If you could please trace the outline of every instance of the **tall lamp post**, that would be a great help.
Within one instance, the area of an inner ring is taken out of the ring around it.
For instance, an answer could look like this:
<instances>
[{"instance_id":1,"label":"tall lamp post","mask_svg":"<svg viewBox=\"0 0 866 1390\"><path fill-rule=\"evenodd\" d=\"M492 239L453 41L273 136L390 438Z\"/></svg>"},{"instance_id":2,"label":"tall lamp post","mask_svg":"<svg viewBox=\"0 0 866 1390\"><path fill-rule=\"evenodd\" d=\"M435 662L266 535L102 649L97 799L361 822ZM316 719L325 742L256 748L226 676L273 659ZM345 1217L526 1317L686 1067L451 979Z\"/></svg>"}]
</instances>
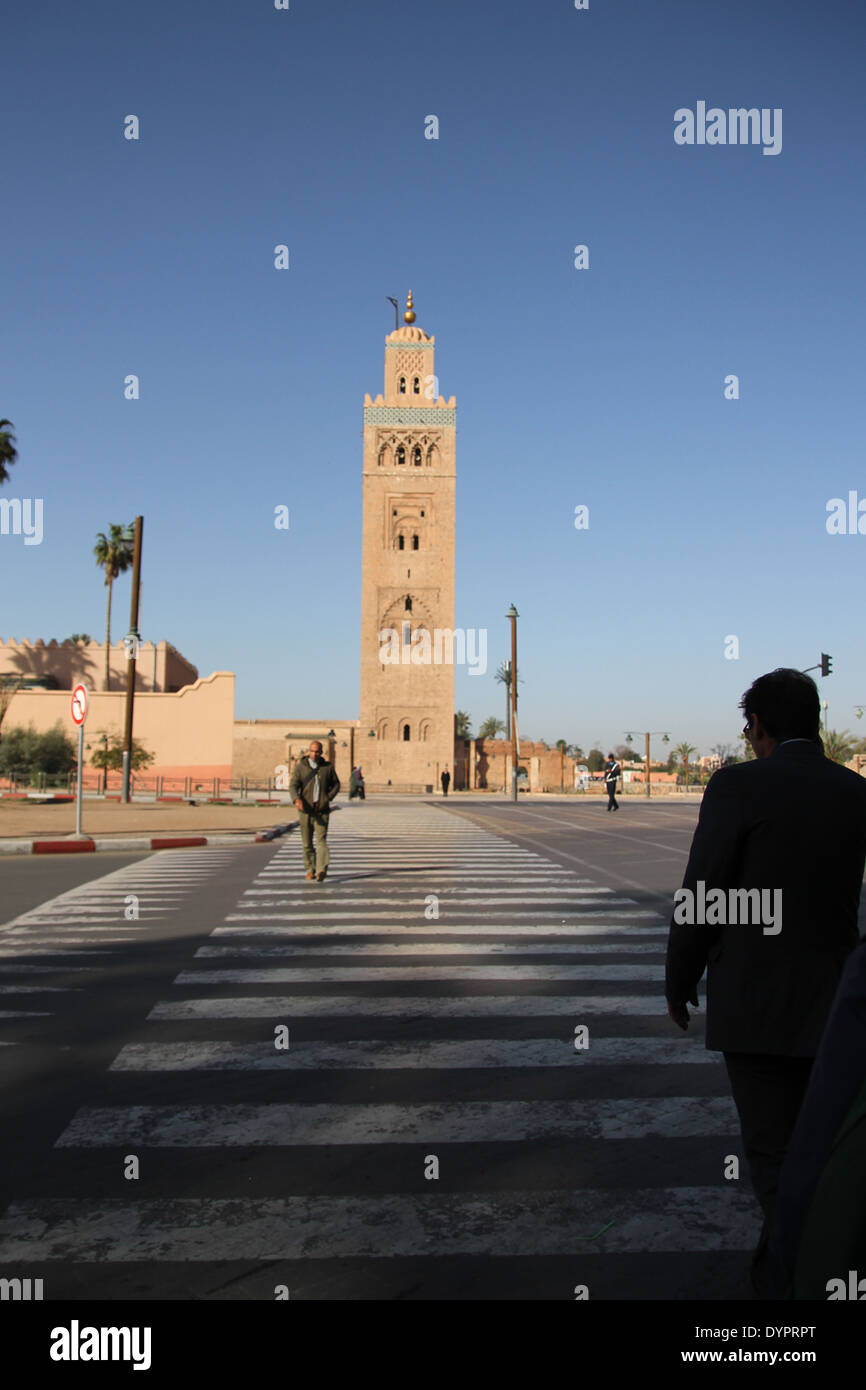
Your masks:
<instances>
[{"instance_id":1,"label":"tall lamp post","mask_svg":"<svg viewBox=\"0 0 866 1390\"><path fill-rule=\"evenodd\" d=\"M512 759L512 801L516 803L518 799L517 777L518 747L517 719L516 714L517 692L517 645L516 622L519 615L513 603L505 615L511 621L511 656L510 671L511 675L510 688Z\"/></svg>"},{"instance_id":2,"label":"tall lamp post","mask_svg":"<svg viewBox=\"0 0 866 1390\"><path fill-rule=\"evenodd\" d=\"M127 660L127 680L122 761L122 801L127 804L130 799L133 741L133 714L135 687L136 663L140 643L139 622L140 581L143 524L143 516L135 517L133 567L129 634L125 640Z\"/></svg>"},{"instance_id":3,"label":"tall lamp post","mask_svg":"<svg viewBox=\"0 0 866 1390\"><path fill-rule=\"evenodd\" d=\"M645 738L646 790L646 796L650 799L651 790L650 747L651 734L661 735L663 743L667 744L670 741L668 732L658 731L645 731ZM631 745L633 736L629 731L626 735L626 742Z\"/></svg>"}]
</instances>

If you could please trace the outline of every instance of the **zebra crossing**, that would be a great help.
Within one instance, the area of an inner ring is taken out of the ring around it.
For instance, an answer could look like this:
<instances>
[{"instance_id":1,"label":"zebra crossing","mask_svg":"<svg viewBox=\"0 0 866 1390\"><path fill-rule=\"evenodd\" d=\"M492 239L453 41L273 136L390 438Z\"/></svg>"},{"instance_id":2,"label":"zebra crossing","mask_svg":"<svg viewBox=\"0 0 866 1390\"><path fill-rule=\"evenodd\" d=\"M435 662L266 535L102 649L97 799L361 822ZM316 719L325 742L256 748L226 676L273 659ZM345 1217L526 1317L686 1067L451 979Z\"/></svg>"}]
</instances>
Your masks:
<instances>
[{"instance_id":1,"label":"zebra crossing","mask_svg":"<svg viewBox=\"0 0 866 1390\"><path fill-rule=\"evenodd\" d=\"M239 853L235 848L208 850L205 858L200 850L159 851L150 857L73 888L0 926L0 996L31 995L69 995L82 992L89 982L113 966L122 950L135 940L146 940L153 926L164 922L205 882L210 880ZM32 1009L0 1008L0 1020L10 1025L27 1018L51 1017L57 1010L49 1008ZM50 977L54 983L21 983L36 977ZM17 1045L18 1039L7 1039L8 1045ZM57 1003L57 999L45 999L44 1003Z\"/></svg>"},{"instance_id":2,"label":"zebra crossing","mask_svg":"<svg viewBox=\"0 0 866 1390\"><path fill-rule=\"evenodd\" d=\"M55 1141L57 1156L136 1154L145 1170L182 1151L186 1181L178 1195L167 1178L155 1196L144 1181L115 1197L15 1198L0 1219L0 1265L23 1261L41 1271L55 1261L191 1267L250 1261L263 1298L284 1275L293 1297L316 1296L331 1261L359 1261L353 1297L375 1297L377 1272L408 1260L416 1278L444 1256L476 1260L472 1297L484 1297L497 1263L515 1260L530 1294L538 1261L570 1256L585 1283L616 1266L612 1297L634 1297L634 1260L663 1261L670 1281L682 1258L750 1250L760 1221L750 1193L723 1178L724 1161L739 1150L738 1123L720 1061L695 1033L672 1036L662 997L667 924L657 912L437 806L367 803L332 815L330 873L323 883L305 881L296 838L281 844L211 931L109 1066L110 1101L80 1106ZM76 929L117 930L101 905L123 886L101 880L76 898ZM207 1191L237 1156L254 1163L261 1190ZM138 865L140 887L182 891L183 874L172 882ZM51 932L58 919L49 904L34 925Z\"/></svg>"}]
</instances>

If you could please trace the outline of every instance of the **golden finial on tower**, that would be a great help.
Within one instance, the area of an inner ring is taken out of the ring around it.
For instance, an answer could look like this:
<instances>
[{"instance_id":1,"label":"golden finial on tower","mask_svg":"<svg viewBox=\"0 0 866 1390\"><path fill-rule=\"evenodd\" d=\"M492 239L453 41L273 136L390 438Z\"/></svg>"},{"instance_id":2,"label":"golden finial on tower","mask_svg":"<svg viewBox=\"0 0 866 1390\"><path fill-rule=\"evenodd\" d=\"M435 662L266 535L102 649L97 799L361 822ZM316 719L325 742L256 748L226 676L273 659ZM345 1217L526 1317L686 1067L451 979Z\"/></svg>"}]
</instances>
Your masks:
<instances>
[{"instance_id":1,"label":"golden finial on tower","mask_svg":"<svg viewBox=\"0 0 866 1390\"><path fill-rule=\"evenodd\" d=\"M415 322L416 316L413 307L413 299L411 289L408 294L407 302L407 306L403 316L404 322L410 324Z\"/></svg>"}]
</instances>

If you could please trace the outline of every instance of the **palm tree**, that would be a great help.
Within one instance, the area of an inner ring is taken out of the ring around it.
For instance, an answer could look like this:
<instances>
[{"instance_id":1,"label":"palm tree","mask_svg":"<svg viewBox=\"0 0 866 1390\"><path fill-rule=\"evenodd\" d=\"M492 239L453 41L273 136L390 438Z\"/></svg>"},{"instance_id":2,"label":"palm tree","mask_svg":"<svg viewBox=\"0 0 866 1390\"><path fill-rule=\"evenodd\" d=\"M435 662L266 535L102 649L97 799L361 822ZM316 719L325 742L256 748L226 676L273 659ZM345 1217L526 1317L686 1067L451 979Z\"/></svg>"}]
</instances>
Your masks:
<instances>
[{"instance_id":1,"label":"palm tree","mask_svg":"<svg viewBox=\"0 0 866 1390\"><path fill-rule=\"evenodd\" d=\"M506 692L506 710L505 733L506 738L510 740L511 734L511 675L510 662L506 661L500 664L495 674L495 680L505 686Z\"/></svg>"},{"instance_id":2,"label":"palm tree","mask_svg":"<svg viewBox=\"0 0 866 1390\"><path fill-rule=\"evenodd\" d=\"M75 633L65 640L70 642L76 645L80 644L87 645L94 639L89 634L83 633Z\"/></svg>"},{"instance_id":3,"label":"palm tree","mask_svg":"<svg viewBox=\"0 0 866 1390\"><path fill-rule=\"evenodd\" d=\"M478 739L496 739L505 729L505 724L494 716L490 716L479 726Z\"/></svg>"},{"instance_id":4,"label":"palm tree","mask_svg":"<svg viewBox=\"0 0 866 1390\"><path fill-rule=\"evenodd\" d=\"M114 579L127 570L132 564L134 535L132 525L125 526L110 524L110 537L98 532L94 553L97 565L105 569L105 583L108 589L106 627L105 685L106 692L110 689L110 632L112 589Z\"/></svg>"},{"instance_id":5,"label":"palm tree","mask_svg":"<svg viewBox=\"0 0 866 1390\"><path fill-rule=\"evenodd\" d=\"M495 673L495 680L506 687L506 712L505 735L507 739L511 739L511 661L503 661ZM518 687L524 681L518 674Z\"/></svg>"},{"instance_id":6,"label":"palm tree","mask_svg":"<svg viewBox=\"0 0 866 1390\"><path fill-rule=\"evenodd\" d=\"M459 738L471 739L471 717L467 712L461 711L455 712L455 736Z\"/></svg>"},{"instance_id":7,"label":"palm tree","mask_svg":"<svg viewBox=\"0 0 866 1390\"><path fill-rule=\"evenodd\" d=\"M0 420L0 483L7 481L9 476L8 467L14 464L18 458L18 454L15 444L14 425L6 418Z\"/></svg>"},{"instance_id":8,"label":"palm tree","mask_svg":"<svg viewBox=\"0 0 866 1390\"><path fill-rule=\"evenodd\" d=\"M825 755L829 759L837 763L844 764L851 758L857 740L848 730L840 732L834 731L826 731L821 734Z\"/></svg>"},{"instance_id":9,"label":"palm tree","mask_svg":"<svg viewBox=\"0 0 866 1390\"><path fill-rule=\"evenodd\" d=\"M689 758L691 754L697 751L695 747L684 741L675 747L673 751L681 760L684 766L685 786L688 790L688 770Z\"/></svg>"}]
</instances>

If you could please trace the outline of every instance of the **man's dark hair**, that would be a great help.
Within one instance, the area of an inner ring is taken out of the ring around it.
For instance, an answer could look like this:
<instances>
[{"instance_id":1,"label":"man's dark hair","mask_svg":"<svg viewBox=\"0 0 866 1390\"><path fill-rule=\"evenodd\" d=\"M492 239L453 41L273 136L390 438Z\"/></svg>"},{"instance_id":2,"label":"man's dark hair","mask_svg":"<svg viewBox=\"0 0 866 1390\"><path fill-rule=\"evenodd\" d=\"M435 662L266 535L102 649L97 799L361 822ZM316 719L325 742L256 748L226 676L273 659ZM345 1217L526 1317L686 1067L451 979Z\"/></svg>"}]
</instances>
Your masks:
<instances>
[{"instance_id":1,"label":"man's dark hair","mask_svg":"<svg viewBox=\"0 0 866 1390\"><path fill-rule=\"evenodd\" d=\"M770 737L779 742L793 738L818 739L820 727L820 702L817 688L811 677L793 668L779 668L758 678L744 694L739 706L746 718L756 715Z\"/></svg>"}]
</instances>

